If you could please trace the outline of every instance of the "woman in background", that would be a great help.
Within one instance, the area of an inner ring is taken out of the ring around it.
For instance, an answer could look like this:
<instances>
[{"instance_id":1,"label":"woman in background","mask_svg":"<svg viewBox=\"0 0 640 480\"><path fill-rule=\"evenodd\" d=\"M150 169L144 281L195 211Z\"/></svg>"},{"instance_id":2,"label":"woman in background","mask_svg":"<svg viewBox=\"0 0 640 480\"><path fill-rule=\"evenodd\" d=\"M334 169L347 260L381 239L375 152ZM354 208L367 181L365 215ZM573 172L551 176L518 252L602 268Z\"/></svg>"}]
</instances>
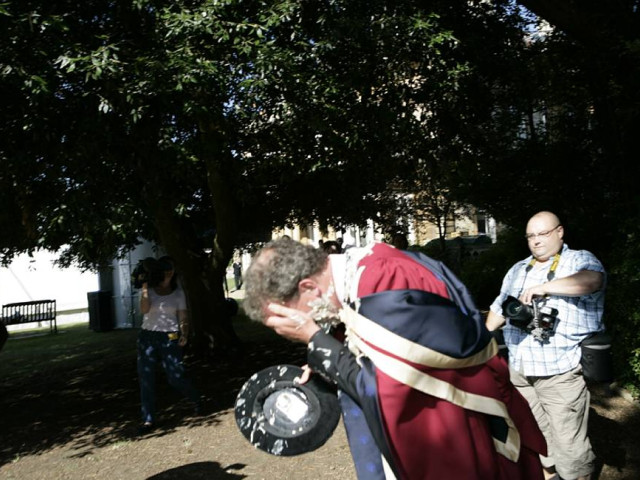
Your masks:
<instances>
[{"instance_id":1,"label":"woman in background","mask_svg":"<svg viewBox=\"0 0 640 480\"><path fill-rule=\"evenodd\" d=\"M193 403L196 414L200 413L201 403L200 394L186 377L182 360L182 349L187 344L189 331L188 314L184 292L178 285L173 259L166 256L158 260L148 258L145 265L148 275L147 281L142 285L140 299L140 308L143 315L143 321L137 344L137 359L141 398L142 424L139 433L147 433L155 427L155 410L156 396L155 392L156 366L159 360L166 373L169 384L180 392Z\"/></svg>"}]
</instances>

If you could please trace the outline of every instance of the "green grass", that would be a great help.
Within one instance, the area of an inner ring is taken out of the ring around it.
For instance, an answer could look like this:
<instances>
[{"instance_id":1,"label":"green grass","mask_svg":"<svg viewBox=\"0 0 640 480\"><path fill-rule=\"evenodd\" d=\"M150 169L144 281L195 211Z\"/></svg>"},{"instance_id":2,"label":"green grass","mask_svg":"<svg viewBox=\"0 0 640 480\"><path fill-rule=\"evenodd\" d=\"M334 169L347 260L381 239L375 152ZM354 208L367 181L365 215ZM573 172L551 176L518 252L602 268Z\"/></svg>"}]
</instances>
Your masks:
<instances>
[{"instance_id":1,"label":"green grass","mask_svg":"<svg viewBox=\"0 0 640 480\"><path fill-rule=\"evenodd\" d=\"M108 332L95 332L89 329L87 323L80 323L58 326L58 333L34 336L30 336L33 330L24 330L17 332L11 332L9 339L0 353L0 377L3 383L10 383L29 376L37 371L40 375L65 370L80 368L94 361L102 361L125 354L130 353L135 342L137 330L115 330Z\"/></svg>"},{"instance_id":2,"label":"green grass","mask_svg":"<svg viewBox=\"0 0 640 480\"><path fill-rule=\"evenodd\" d=\"M236 277L230 276L232 277L227 276L229 277L226 277L227 282L227 286L229 290L229 291L233 291L236 289L235 278Z\"/></svg>"},{"instance_id":3,"label":"green grass","mask_svg":"<svg viewBox=\"0 0 640 480\"><path fill-rule=\"evenodd\" d=\"M97 332L90 330L86 322L76 324L58 325L58 334L50 334L43 328L10 332L10 337L0 354L0 383L7 385L20 382L37 372L40 375L52 375L89 366L95 362L108 363L112 360L128 356L135 360L135 345L138 329L120 329L104 332ZM280 338L270 329L248 319L241 311L233 320L234 328L239 338L244 342L259 342L273 340ZM34 333L45 333L45 334L33 336Z\"/></svg>"}]
</instances>

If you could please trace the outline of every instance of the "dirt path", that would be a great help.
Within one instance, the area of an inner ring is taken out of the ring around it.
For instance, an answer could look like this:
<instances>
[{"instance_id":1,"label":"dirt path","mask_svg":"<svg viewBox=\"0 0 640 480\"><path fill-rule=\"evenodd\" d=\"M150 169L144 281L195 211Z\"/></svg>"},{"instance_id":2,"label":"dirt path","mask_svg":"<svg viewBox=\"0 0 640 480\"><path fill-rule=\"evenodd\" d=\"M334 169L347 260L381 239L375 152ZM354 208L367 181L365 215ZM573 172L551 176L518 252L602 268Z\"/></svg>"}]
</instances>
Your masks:
<instances>
[{"instance_id":1,"label":"dirt path","mask_svg":"<svg viewBox=\"0 0 640 480\"><path fill-rule=\"evenodd\" d=\"M318 450L303 457L277 457L255 450L237 430L232 411L226 410L210 416L205 421L187 420L180 425L167 428L142 438L116 438L100 446L94 445L90 436L77 438L39 455L28 455L0 468L0 479L80 480L95 479L123 480L150 479L158 480L185 479L355 479L342 426L340 425L331 440Z\"/></svg>"},{"instance_id":2,"label":"dirt path","mask_svg":"<svg viewBox=\"0 0 640 480\"><path fill-rule=\"evenodd\" d=\"M232 408L237 390L252 373L268 366L284 363L303 364L304 351L301 347L278 341L246 344L246 354L239 358L214 359L209 362L189 362L189 372L208 400L204 416L192 417L190 411L162 381L158 386L162 421L157 431L143 437L137 437L138 397L135 369L135 331L110 332L110 341L124 342L127 354L105 358L101 365L90 365L61 375L40 375L36 371L29 379L0 385L0 479L41 480L84 480L249 479L282 480L355 479L344 430L341 424L327 444L314 452L296 457L275 457L254 449L236 429ZM623 397L594 388L590 423L592 441L601 463L600 480L637 480L640 476L640 409Z\"/></svg>"}]
</instances>

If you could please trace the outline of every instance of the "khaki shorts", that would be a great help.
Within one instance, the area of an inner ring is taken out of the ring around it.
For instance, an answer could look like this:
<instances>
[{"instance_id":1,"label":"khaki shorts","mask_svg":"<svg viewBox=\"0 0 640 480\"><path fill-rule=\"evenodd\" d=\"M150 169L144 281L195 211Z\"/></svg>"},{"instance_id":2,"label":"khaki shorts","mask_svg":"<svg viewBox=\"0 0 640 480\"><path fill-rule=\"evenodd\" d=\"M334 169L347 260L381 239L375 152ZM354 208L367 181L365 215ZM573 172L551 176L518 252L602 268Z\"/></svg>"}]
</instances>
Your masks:
<instances>
[{"instance_id":1,"label":"khaki shorts","mask_svg":"<svg viewBox=\"0 0 640 480\"><path fill-rule=\"evenodd\" d=\"M544 436L547 441L549 457L541 457L542 465L547 468L555 465L556 471L563 479L574 479L581 476L586 476L593 472L595 457L587 433L590 395L582 375L582 368L579 366L566 373L548 377L527 377L510 368L511 381L527 400Z\"/></svg>"}]
</instances>

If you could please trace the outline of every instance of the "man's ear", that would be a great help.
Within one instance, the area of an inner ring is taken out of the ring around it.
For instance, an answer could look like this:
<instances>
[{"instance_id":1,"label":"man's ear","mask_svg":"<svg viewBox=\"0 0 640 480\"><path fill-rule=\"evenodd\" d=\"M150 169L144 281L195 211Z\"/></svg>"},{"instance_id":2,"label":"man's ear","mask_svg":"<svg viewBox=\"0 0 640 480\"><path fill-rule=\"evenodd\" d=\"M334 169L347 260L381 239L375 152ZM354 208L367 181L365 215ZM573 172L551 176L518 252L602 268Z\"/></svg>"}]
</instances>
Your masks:
<instances>
[{"instance_id":1,"label":"man's ear","mask_svg":"<svg viewBox=\"0 0 640 480\"><path fill-rule=\"evenodd\" d=\"M298 291L299 295L301 295L306 292L310 290L315 290L313 289L317 288L317 283L313 280L309 278L305 278L298 283Z\"/></svg>"}]
</instances>

